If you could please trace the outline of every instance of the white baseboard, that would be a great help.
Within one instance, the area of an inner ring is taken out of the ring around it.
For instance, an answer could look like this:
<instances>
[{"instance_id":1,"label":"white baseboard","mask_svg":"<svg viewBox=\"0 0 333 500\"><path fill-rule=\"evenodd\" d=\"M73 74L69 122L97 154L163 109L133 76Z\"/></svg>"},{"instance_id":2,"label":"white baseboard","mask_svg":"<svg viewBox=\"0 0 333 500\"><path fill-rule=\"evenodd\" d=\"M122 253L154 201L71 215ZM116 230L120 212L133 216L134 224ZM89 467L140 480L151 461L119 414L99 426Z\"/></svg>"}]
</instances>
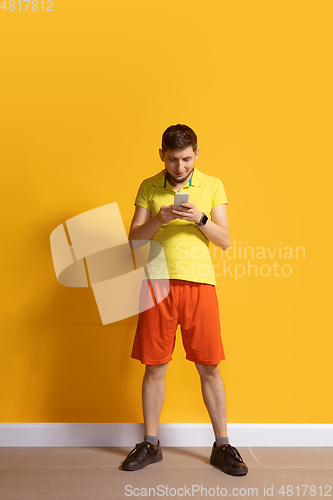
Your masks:
<instances>
[{"instance_id":1,"label":"white baseboard","mask_svg":"<svg viewBox=\"0 0 333 500\"><path fill-rule=\"evenodd\" d=\"M143 424L133 423L0 423L0 447L113 447L117 446L132 447L143 440L144 430ZM333 424L286 424L244 423L234 424L227 425L229 441L233 446L258 447L328 447L333 446ZM211 424L205 423L160 423L159 428L159 436L162 446L166 447L170 446L177 447L206 446L210 447L215 439Z\"/></svg>"}]
</instances>

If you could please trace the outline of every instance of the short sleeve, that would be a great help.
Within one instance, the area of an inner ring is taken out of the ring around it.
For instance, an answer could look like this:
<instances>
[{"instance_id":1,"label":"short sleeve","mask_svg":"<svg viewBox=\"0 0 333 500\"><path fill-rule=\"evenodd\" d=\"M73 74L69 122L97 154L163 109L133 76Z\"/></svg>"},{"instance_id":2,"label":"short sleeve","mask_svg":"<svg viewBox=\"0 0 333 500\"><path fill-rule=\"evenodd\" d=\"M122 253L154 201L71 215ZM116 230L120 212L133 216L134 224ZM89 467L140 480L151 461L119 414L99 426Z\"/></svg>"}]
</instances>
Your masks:
<instances>
[{"instance_id":1,"label":"short sleeve","mask_svg":"<svg viewBox=\"0 0 333 500\"><path fill-rule=\"evenodd\" d=\"M227 199L225 191L223 184L221 180L215 177L215 181L213 191L212 208L222 204L228 204Z\"/></svg>"},{"instance_id":2,"label":"short sleeve","mask_svg":"<svg viewBox=\"0 0 333 500\"><path fill-rule=\"evenodd\" d=\"M144 180L141 184L138 190L136 198L134 202L134 205L138 205L150 210L149 197L149 191L148 186L146 181Z\"/></svg>"}]
</instances>

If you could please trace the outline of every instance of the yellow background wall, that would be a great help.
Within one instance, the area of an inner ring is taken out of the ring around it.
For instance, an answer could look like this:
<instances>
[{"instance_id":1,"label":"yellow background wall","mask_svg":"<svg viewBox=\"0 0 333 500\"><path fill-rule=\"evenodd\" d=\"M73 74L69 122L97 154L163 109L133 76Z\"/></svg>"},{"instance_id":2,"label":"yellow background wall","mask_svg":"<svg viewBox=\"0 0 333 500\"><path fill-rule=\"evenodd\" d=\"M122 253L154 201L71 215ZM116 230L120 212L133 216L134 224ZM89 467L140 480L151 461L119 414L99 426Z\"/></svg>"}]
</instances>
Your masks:
<instances>
[{"instance_id":1,"label":"yellow background wall","mask_svg":"<svg viewBox=\"0 0 333 500\"><path fill-rule=\"evenodd\" d=\"M1 285L0 422L141 422L141 382L145 367L130 357L137 317L102 326L91 289L68 289L57 284L48 241L53 228L79 213L117 201L127 232L134 212L134 198L141 181L164 168L158 156L162 133L171 124L186 123L198 134L200 153L196 166L203 172L221 178L226 189L232 244L236 249L252 247L256 255L249 260L269 276L249 274L235 279L235 265L247 265L247 258L216 252L214 264L232 266L217 280L225 357L220 366L226 389L229 423L332 423L331 373L332 331L330 306L332 281L331 250L332 141L331 2L208 1L128 2L54 0L53 12L0 10L1 69L0 94L2 280ZM185 359L180 337L166 376L167 394L160 422L210 422L201 397L199 378L193 364ZM274 262L285 270L291 276L274 276ZM259 247L266 247L266 258L256 257ZM284 258L285 247L290 247L294 258ZM296 259L296 246L304 249Z\"/></svg>"}]
</instances>

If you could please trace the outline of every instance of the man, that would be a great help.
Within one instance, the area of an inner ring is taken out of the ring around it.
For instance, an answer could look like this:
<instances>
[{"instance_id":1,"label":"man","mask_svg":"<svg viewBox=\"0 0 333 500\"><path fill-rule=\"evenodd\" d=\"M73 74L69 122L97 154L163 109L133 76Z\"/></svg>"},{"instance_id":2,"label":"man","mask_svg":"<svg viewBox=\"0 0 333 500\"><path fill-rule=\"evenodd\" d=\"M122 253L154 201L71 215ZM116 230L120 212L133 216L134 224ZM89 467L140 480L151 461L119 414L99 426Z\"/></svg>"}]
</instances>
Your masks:
<instances>
[{"instance_id":1,"label":"man","mask_svg":"<svg viewBox=\"0 0 333 500\"><path fill-rule=\"evenodd\" d=\"M229 475L247 475L248 469L237 449L230 445L227 435L226 404L224 388L218 365L225 357L221 337L215 275L208 249L209 241L226 251L230 244L229 224L226 210L227 200L222 182L218 179L199 172L194 166L198 156L197 137L193 130L185 125L178 124L167 128L162 137L162 148L158 151L165 167L161 172L141 182L135 202L136 207L129 234L129 240L153 240L162 244L167 266L167 274L164 268L149 267L148 285L151 293L164 298L152 307L140 312L131 356L146 365L142 388L142 399L145 430L144 441L136 445L123 462L122 470L138 470L163 459L158 433L159 419L165 396L165 373L174 348L177 325L181 326L182 337L187 359L195 363L201 379L202 395L211 420L216 439L211 452L210 463ZM173 205L175 192L190 192L190 202L177 206ZM167 283L170 288L169 293L165 293Z\"/></svg>"}]
</instances>

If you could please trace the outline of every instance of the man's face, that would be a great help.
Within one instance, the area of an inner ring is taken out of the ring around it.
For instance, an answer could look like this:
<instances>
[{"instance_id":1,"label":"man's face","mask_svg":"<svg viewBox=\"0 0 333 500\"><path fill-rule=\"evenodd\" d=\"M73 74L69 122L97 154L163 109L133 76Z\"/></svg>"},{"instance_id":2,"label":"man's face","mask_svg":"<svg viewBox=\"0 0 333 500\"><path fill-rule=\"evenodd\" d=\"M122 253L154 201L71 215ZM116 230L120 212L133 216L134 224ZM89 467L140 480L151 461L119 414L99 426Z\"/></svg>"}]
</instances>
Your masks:
<instances>
[{"instance_id":1,"label":"man's face","mask_svg":"<svg viewBox=\"0 0 333 500\"><path fill-rule=\"evenodd\" d=\"M164 162L166 170L173 182L177 184L183 183L190 177L192 173L194 168L194 164L197 158L199 153L199 148L195 153L191 145L189 147L181 149L177 149L169 150L163 153L162 149L159 150L160 158Z\"/></svg>"}]
</instances>

